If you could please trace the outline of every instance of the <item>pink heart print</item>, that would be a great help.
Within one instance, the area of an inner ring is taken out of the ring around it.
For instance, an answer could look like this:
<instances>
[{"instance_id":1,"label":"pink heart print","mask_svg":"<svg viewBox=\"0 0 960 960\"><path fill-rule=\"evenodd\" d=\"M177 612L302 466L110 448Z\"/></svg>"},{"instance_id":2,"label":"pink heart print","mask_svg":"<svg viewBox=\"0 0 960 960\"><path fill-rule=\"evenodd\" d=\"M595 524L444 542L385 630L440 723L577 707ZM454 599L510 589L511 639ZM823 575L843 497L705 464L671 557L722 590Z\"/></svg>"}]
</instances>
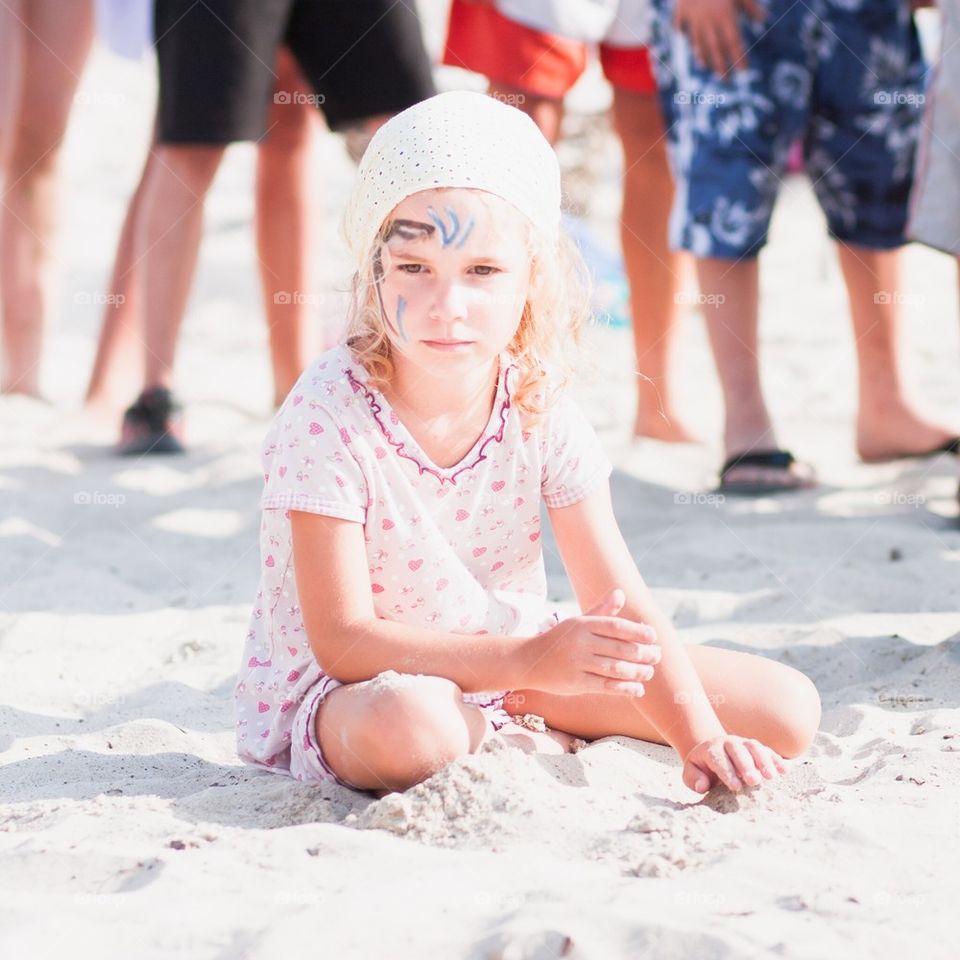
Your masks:
<instances>
[{"instance_id":1,"label":"pink heart print","mask_svg":"<svg viewBox=\"0 0 960 960\"><path fill-rule=\"evenodd\" d=\"M293 406L297 406L301 403L303 399L303 395L296 395L293 399Z\"/></svg>"},{"instance_id":2,"label":"pink heart print","mask_svg":"<svg viewBox=\"0 0 960 960\"><path fill-rule=\"evenodd\" d=\"M291 670L288 674L286 678L287 682L292 683L299 679L300 675L300 670Z\"/></svg>"},{"instance_id":3,"label":"pink heart print","mask_svg":"<svg viewBox=\"0 0 960 960\"><path fill-rule=\"evenodd\" d=\"M312 435L318 435L324 432L322 425L315 421L311 421L309 425L309 433Z\"/></svg>"},{"instance_id":4,"label":"pink heart print","mask_svg":"<svg viewBox=\"0 0 960 960\"><path fill-rule=\"evenodd\" d=\"M263 713L270 711L270 705L262 701L258 701L258 712Z\"/></svg>"},{"instance_id":5,"label":"pink heart print","mask_svg":"<svg viewBox=\"0 0 960 960\"><path fill-rule=\"evenodd\" d=\"M371 583L371 589L373 593L380 593L384 592L384 588L381 584L377 583Z\"/></svg>"},{"instance_id":6,"label":"pink heart print","mask_svg":"<svg viewBox=\"0 0 960 960\"><path fill-rule=\"evenodd\" d=\"M479 557L486 553L487 549L486 547L477 547L473 549L473 557Z\"/></svg>"},{"instance_id":7,"label":"pink heart print","mask_svg":"<svg viewBox=\"0 0 960 960\"><path fill-rule=\"evenodd\" d=\"M265 561L265 566L272 568L275 566L275 561L273 555L268 555Z\"/></svg>"},{"instance_id":8,"label":"pink heart print","mask_svg":"<svg viewBox=\"0 0 960 960\"><path fill-rule=\"evenodd\" d=\"M383 530L387 531L393 529L395 525L393 521L388 518L382 520L381 526Z\"/></svg>"},{"instance_id":9,"label":"pink heart print","mask_svg":"<svg viewBox=\"0 0 960 960\"><path fill-rule=\"evenodd\" d=\"M424 560L420 559L408 561L408 566L410 570L416 572L422 565L423 561Z\"/></svg>"},{"instance_id":10,"label":"pink heart print","mask_svg":"<svg viewBox=\"0 0 960 960\"><path fill-rule=\"evenodd\" d=\"M284 478L287 472L287 466L281 465L278 469L279 477Z\"/></svg>"},{"instance_id":11,"label":"pink heart print","mask_svg":"<svg viewBox=\"0 0 960 960\"><path fill-rule=\"evenodd\" d=\"M436 586L436 590L441 591L447 587L449 583L448 579L442 578L437 581Z\"/></svg>"},{"instance_id":12,"label":"pink heart print","mask_svg":"<svg viewBox=\"0 0 960 960\"><path fill-rule=\"evenodd\" d=\"M464 521L469 518L469 512L463 509L461 509L456 512L455 519L460 522Z\"/></svg>"},{"instance_id":13,"label":"pink heart print","mask_svg":"<svg viewBox=\"0 0 960 960\"><path fill-rule=\"evenodd\" d=\"M503 490L506 485L505 481L501 480L497 480L499 481L494 481L491 485L492 490L495 492L499 492Z\"/></svg>"},{"instance_id":14,"label":"pink heart print","mask_svg":"<svg viewBox=\"0 0 960 960\"><path fill-rule=\"evenodd\" d=\"M503 567L504 565L502 561L497 561L490 567L492 573Z\"/></svg>"},{"instance_id":15,"label":"pink heart print","mask_svg":"<svg viewBox=\"0 0 960 960\"><path fill-rule=\"evenodd\" d=\"M375 454L378 459L383 459L388 455L385 449L381 447L375 447Z\"/></svg>"},{"instance_id":16,"label":"pink heart print","mask_svg":"<svg viewBox=\"0 0 960 960\"><path fill-rule=\"evenodd\" d=\"M529 538L531 542L535 542L539 539L540 535L539 531L529 534Z\"/></svg>"},{"instance_id":17,"label":"pink heart print","mask_svg":"<svg viewBox=\"0 0 960 960\"><path fill-rule=\"evenodd\" d=\"M288 652L291 656L295 656L297 653L297 648L292 646L288 646L287 648Z\"/></svg>"}]
</instances>

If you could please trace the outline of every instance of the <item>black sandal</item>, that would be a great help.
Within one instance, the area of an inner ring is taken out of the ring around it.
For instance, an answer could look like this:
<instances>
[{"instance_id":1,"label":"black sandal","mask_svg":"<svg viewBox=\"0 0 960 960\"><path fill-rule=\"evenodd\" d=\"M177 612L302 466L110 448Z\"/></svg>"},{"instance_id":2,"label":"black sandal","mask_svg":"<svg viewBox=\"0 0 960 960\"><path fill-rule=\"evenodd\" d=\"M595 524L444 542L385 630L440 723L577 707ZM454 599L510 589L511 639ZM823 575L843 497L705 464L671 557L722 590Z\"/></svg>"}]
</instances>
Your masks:
<instances>
[{"instance_id":1,"label":"black sandal","mask_svg":"<svg viewBox=\"0 0 960 960\"><path fill-rule=\"evenodd\" d=\"M812 469L808 478L791 473L791 466L799 463L790 451L781 449L750 451L729 457L721 467L718 491L725 494L753 496L794 491L809 488L815 484ZM791 483L774 483L759 481L731 481L727 478L731 472L742 466L776 471L784 475L793 478Z\"/></svg>"}]
</instances>

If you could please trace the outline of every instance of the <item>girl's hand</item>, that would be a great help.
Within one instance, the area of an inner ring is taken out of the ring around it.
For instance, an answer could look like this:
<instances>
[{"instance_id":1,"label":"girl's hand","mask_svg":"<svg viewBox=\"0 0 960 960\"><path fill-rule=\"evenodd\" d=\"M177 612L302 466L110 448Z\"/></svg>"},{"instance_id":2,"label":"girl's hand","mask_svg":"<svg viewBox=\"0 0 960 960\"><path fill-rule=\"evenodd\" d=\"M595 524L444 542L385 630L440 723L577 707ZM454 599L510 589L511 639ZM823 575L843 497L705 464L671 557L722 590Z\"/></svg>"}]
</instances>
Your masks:
<instances>
[{"instance_id":1,"label":"girl's hand","mask_svg":"<svg viewBox=\"0 0 960 960\"><path fill-rule=\"evenodd\" d=\"M616 616L625 604L625 594L617 588L586 614L570 618L526 642L521 649L518 670L519 686L561 695L597 693L615 693L642 696L644 692L643 682L652 679L655 664L661 659L653 629L647 625Z\"/></svg>"},{"instance_id":2,"label":"girl's hand","mask_svg":"<svg viewBox=\"0 0 960 960\"><path fill-rule=\"evenodd\" d=\"M759 21L767 15L758 0L677 0L674 13L674 27L687 36L699 65L714 71L722 77L726 76L731 68L742 69L746 66L745 52L737 18L738 11L743 10L752 20Z\"/></svg>"},{"instance_id":3,"label":"girl's hand","mask_svg":"<svg viewBox=\"0 0 960 960\"><path fill-rule=\"evenodd\" d=\"M788 771L783 759L771 749L758 741L731 735L723 735L697 744L685 758L682 776L685 785L699 793L705 793L719 781L735 793L745 786L757 786L765 780L772 780Z\"/></svg>"}]
</instances>

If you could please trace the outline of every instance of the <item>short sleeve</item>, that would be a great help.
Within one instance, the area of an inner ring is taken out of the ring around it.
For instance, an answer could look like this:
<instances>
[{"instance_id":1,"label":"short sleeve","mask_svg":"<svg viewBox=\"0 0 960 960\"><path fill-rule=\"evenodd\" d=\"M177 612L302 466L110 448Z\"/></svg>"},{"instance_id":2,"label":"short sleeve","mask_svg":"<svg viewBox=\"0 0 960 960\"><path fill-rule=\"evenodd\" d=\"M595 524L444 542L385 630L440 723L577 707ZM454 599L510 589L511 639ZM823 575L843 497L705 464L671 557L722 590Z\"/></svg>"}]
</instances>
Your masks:
<instances>
[{"instance_id":1,"label":"short sleeve","mask_svg":"<svg viewBox=\"0 0 960 960\"><path fill-rule=\"evenodd\" d=\"M368 487L362 470L351 450L351 438L346 428L340 426L326 409L306 403L293 405L288 402L279 412L266 437L263 452L264 484L261 505L263 510L286 509L318 514L365 523L368 500Z\"/></svg>"},{"instance_id":2,"label":"short sleeve","mask_svg":"<svg viewBox=\"0 0 960 960\"><path fill-rule=\"evenodd\" d=\"M574 401L563 394L558 400L541 426L541 495L546 505L551 508L570 506L585 498L597 486L611 474L612 466L605 454L593 428Z\"/></svg>"}]
</instances>

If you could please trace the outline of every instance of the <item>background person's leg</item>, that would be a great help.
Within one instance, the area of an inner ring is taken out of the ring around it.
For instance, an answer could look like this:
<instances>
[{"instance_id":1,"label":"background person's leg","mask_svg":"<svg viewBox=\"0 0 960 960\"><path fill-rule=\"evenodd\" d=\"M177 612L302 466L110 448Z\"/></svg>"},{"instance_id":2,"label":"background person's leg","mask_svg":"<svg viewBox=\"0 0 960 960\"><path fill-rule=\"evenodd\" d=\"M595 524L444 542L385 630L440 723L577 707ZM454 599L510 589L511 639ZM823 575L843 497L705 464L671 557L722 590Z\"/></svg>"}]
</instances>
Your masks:
<instances>
[{"instance_id":1,"label":"background person's leg","mask_svg":"<svg viewBox=\"0 0 960 960\"><path fill-rule=\"evenodd\" d=\"M669 167L662 119L656 97L614 87L613 120L624 151L624 180L621 225L621 244L630 287L631 312L638 375L638 405L634 428L634 435L685 443L694 439L677 412L675 381L672 372L680 319L676 295L681 285L682 257L668 245L668 221L674 193L672 176Z\"/></svg>"},{"instance_id":2,"label":"background person's leg","mask_svg":"<svg viewBox=\"0 0 960 960\"><path fill-rule=\"evenodd\" d=\"M859 374L856 437L857 451L863 460L887 460L902 456L922 454L935 449L958 434L946 424L922 413L903 380L901 285L900 280L901 255L899 250L872 250L840 243L838 247L840 263L847 287L854 333Z\"/></svg>"},{"instance_id":3,"label":"background person's leg","mask_svg":"<svg viewBox=\"0 0 960 960\"><path fill-rule=\"evenodd\" d=\"M559 140L564 111L563 99L536 95L499 81L491 80L488 87L488 93L495 98L516 107L531 117L549 143L554 147Z\"/></svg>"},{"instance_id":4,"label":"background person's leg","mask_svg":"<svg viewBox=\"0 0 960 960\"><path fill-rule=\"evenodd\" d=\"M144 334L142 318L142 281L139 250L136 244L146 184L155 163L154 148L151 144L138 185L130 199L118 242L109 289L117 302L106 306L85 403L88 410L98 417L115 418L141 386L144 374Z\"/></svg>"},{"instance_id":5,"label":"background person's leg","mask_svg":"<svg viewBox=\"0 0 960 960\"><path fill-rule=\"evenodd\" d=\"M204 199L224 154L225 147L161 144L155 148L155 161L150 168L143 199L143 209L136 243L141 253L145 355L145 387L171 387L177 339L193 280L202 232Z\"/></svg>"},{"instance_id":6,"label":"background person's leg","mask_svg":"<svg viewBox=\"0 0 960 960\"><path fill-rule=\"evenodd\" d=\"M0 289L2 293L3 343L0 391L38 395L43 335L52 313L54 253L59 207L59 154L77 87L93 38L91 0L80 0L66 5L55 0L32 0L5 9L0 27L4 53L12 56L4 68L2 102L8 143L0 151L5 166L0 224ZM11 115L11 80L18 95L15 115ZM14 78L19 63L19 82Z\"/></svg>"},{"instance_id":7,"label":"background person's leg","mask_svg":"<svg viewBox=\"0 0 960 960\"><path fill-rule=\"evenodd\" d=\"M315 164L316 133L321 129L321 120L315 107L307 98L312 92L287 48L280 48L277 56L275 93L291 94L273 102L268 118L268 134L257 149L255 230L264 309L269 336L274 387L274 404L279 406L314 353L315 338L308 326L312 312L306 294L316 291L318 201L316 187L321 175ZM324 348L334 345L331 333L324 336Z\"/></svg>"}]
</instances>

